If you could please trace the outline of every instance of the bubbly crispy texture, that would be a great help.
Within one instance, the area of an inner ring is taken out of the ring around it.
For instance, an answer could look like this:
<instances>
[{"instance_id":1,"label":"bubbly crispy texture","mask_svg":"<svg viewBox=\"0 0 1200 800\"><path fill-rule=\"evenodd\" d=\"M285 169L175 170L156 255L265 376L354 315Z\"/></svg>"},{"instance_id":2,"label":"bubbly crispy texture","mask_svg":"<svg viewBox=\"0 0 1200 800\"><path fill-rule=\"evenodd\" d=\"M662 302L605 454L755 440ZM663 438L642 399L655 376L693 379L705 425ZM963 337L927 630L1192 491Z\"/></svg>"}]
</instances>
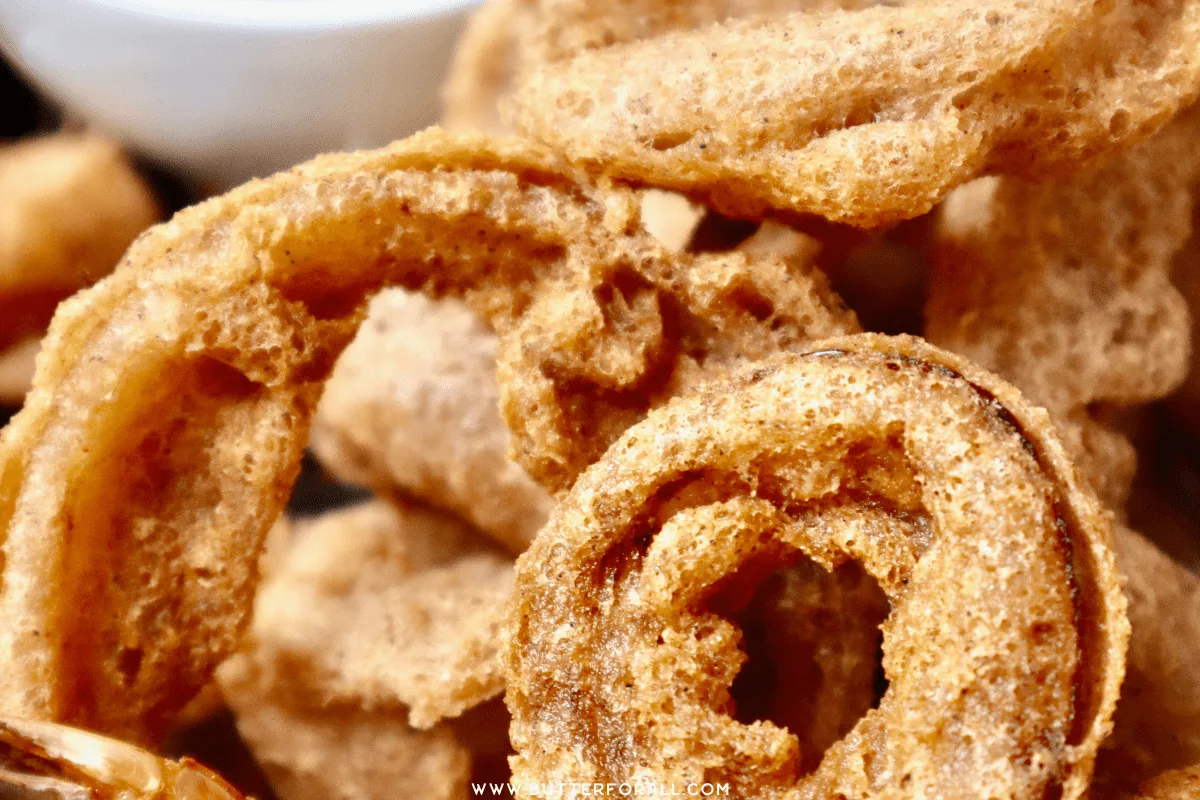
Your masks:
<instances>
[{"instance_id":1,"label":"bubbly crispy texture","mask_svg":"<svg viewBox=\"0 0 1200 800\"><path fill-rule=\"evenodd\" d=\"M40 348L40 338L30 337L19 342L0 352L0 405L20 406L32 382L37 352Z\"/></svg>"},{"instance_id":2,"label":"bubbly crispy texture","mask_svg":"<svg viewBox=\"0 0 1200 800\"><path fill-rule=\"evenodd\" d=\"M1104 429L1089 410L1101 406L1131 406L1164 397L1182 381L1188 368L1190 333L1187 305L1170 280L1173 260L1191 234L1192 184L1200 172L1200 155L1193 144L1200 131L1200 110L1190 110L1150 140L1093 172L1070 180L1024 181L1011 178L986 178L958 189L943 204L935 233L934 266L926 312L926 334L932 342L965 355L1016 384L1030 399L1056 414L1070 450L1102 496L1115 508L1123 508L1135 465L1132 446L1117 434Z\"/></svg>"},{"instance_id":3,"label":"bubbly crispy texture","mask_svg":"<svg viewBox=\"0 0 1200 800\"><path fill-rule=\"evenodd\" d=\"M386 290L371 300L366 321L336 364L314 418L311 443L320 461L341 479L376 489L386 494L400 490L459 515L515 553L523 551L544 522L553 501L508 455L511 436L499 413L500 393L496 378L496 336L462 303L452 300L435 301L403 290Z\"/></svg>"},{"instance_id":4,"label":"bubbly crispy texture","mask_svg":"<svg viewBox=\"0 0 1200 800\"><path fill-rule=\"evenodd\" d=\"M33 392L0 439L0 521L5 559L0 584L0 652L11 654L0 676L0 711L71 722L137 739L153 739L235 646L251 606L257 551L291 488L324 379L361 321L367 296L389 284L463 297L501 333L499 364L503 400L520 462L545 486L565 486L626 428L674 393L759 357L854 325L818 276L777 259L755 260L743 254L671 254L638 226L636 194L584 183L549 152L525 142L450 135L434 129L377 151L327 156L186 210L140 238L113 275L62 305L46 339Z\"/></svg>"},{"instance_id":5,"label":"bubbly crispy texture","mask_svg":"<svg viewBox=\"0 0 1200 800\"><path fill-rule=\"evenodd\" d=\"M0 146L0 350L25 337L42 333L59 301L110 272L134 238L157 220L158 210L150 190L125 159L116 144L102 137L61 134Z\"/></svg>"},{"instance_id":6,"label":"bubbly crispy texture","mask_svg":"<svg viewBox=\"0 0 1200 800\"><path fill-rule=\"evenodd\" d=\"M893 7L807 12L732 20L694 30L670 31L679 2L651 21L651 38L577 52L548 52L548 63L523 73L508 114L516 128L543 140L592 169L630 181L680 191L731 216L758 217L771 209L817 214L863 227L921 215L954 187L985 171L1038 176L1048 169L1065 169L1146 138L1193 98L1200 87L1200 8L1187 0L1116 0L1110 3L1080 3L1069 0L990 0L974 3L924 1ZM680 14L689 28L693 14Z\"/></svg>"},{"instance_id":7,"label":"bubbly crispy texture","mask_svg":"<svg viewBox=\"0 0 1200 800\"><path fill-rule=\"evenodd\" d=\"M1131 634L1125 679L1115 713L1113 734L1103 747L1098 760L1095 787L1100 796L1116 796L1121 792L1132 792L1140 783L1162 772L1200 762L1200 577L1181 566L1140 535L1118 526L1115 541L1118 566L1126 578Z\"/></svg>"},{"instance_id":8,"label":"bubbly crispy texture","mask_svg":"<svg viewBox=\"0 0 1200 800\"><path fill-rule=\"evenodd\" d=\"M729 782L734 797L992 796L1040 798L1060 788L1066 798L1078 798L1087 788L1097 747L1108 732L1122 677L1128 629L1106 514L1072 467L1044 411L1031 406L1009 385L960 358L913 339L863 335L817 343L808 355L781 355L651 413L576 482L518 565L506 664L515 780ZM754 580L799 551L828 568L857 558L886 593L893 609L883 627L883 666L889 685L878 706L827 751L816 772L800 778L795 737L767 721L743 725L731 719L730 683L743 661L737 628L725 618Z\"/></svg>"},{"instance_id":9,"label":"bubbly crispy texture","mask_svg":"<svg viewBox=\"0 0 1200 800\"><path fill-rule=\"evenodd\" d=\"M1140 788L1137 796L1138 800L1191 800L1200 795L1200 764L1167 773L1149 781Z\"/></svg>"},{"instance_id":10,"label":"bubbly crispy texture","mask_svg":"<svg viewBox=\"0 0 1200 800\"><path fill-rule=\"evenodd\" d=\"M313 697L313 702L353 706L365 710L406 709L410 726L424 729L499 695L502 688L499 660L500 623L511 586L512 560L483 548L478 534L450 517L418 506L375 502L347 510L328 513L314 522L297 524L295 538L281 567L259 590L247 647L259 662L271 662L278 679Z\"/></svg>"},{"instance_id":11,"label":"bubbly crispy texture","mask_svg":"<svg viewBox=\"0 0 1200 800\"><path fill-rule=\"evenodd\" d=\"M401 714L390 711L370 711L351 705L312 706L294 702L275 682L276 677L249 657L237 656L220 667L224 694L237 714L237 729L266 773L279 800L375 800L392 797L427 798L431 800L460 800L469 796L471 752L445 727L420 732L409 727Z\"/></svg>"}]
</instances>

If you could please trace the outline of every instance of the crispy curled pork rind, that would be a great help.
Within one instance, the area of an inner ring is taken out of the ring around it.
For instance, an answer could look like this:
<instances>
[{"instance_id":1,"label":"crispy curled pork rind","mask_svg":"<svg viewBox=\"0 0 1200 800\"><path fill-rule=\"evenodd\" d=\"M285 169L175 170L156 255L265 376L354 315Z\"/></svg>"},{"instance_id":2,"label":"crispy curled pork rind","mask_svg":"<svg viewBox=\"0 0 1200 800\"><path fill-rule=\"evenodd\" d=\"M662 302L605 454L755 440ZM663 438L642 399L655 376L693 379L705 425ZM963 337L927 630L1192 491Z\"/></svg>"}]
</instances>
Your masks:
<instances>
[{"instance_id":1,"label":"crispy curled pork rind","mask_svg":"<svg viewBox=\"0 0 1200 800\"><path fill-rule=\"evenodd\" d=\"M350 705L365 709L407 709L409 724L422 729L499 695L502 689L499 649L503 608L511 590L512 559L489 552L478 543L479 535L450 517L416 506L392 506L379 501L345 511L333 512L312 523L297 525L296 539L278 572L259 589L249 636L257 659L275 661L277 672L290 674L290 683L316 698L313 702Z\"/></svg>"},{"instance_id":2,"label":"crispy curled pork rind","mask_svg":"<svg viewBox=\"0 0 1200 800\"><path fill-rule=\"evenodd\" d=\"M138 240L114 275L62 305L44 345L34 389L0 440L0 520L5 558L0 588L0 650L12 656L0 679L0 708L7 713L69 721L139 740L155 737L236 643L252 601L256 554L294 479L322 383L362 317L367 296L387 284L463 296L502 333L499 371L520 461L544 485L565 486L623 430L675 391L766 353L854 325L816 277L775 259L755 261L743 254L669 254L638 226L635 195L584 184L538 146L430 131L381 150L323 158L186 210Z\"/></svg>"},{"instance_id":3,"label":"crispy curled pork rind","mask_svg":"<svg viewBox=\"0 0 1200 800\"><path fill-rule=\"evenodd\" d=\"M517 129L537 137L593 169L634 182L677 190L732 216L759 217L770 209L812 213L861 226L872 226L923 214L952 188L985 171L1037 175L1048 169L1063 169L1149 136L1200 89L1200 5L1182 0L1079 3L1072 0L990 0L974 3L926 0L895 7L793 13L784 16L743 19L570 54L561 51L594 43L594 31L548 52L549 63L523 74L508 113ZM690 4L673 3L648 23L652 33L659 32ZM689 28L693 14L679 14ZM640 19L628 33L639 36Z\"/></svg>"},{"instance_id":4,"label":"crispy curled pork rind","mask_svg":"<svg viewBox=\"0 0 1200 800\"><path fill-rule=\"evenodd\" d=\"M934 343L963 354L1016 384L1030 399L1056 414L1070 451L1103 498L1120 509L1128 493L1134 465L1133 448L1122 437L1102 427L1088 411L1096 406L1129 406L1164 397L1183 380L1187 370L1190 335L1187 305L1171 281L1172 261L1191 233L1192 183L1200 169L1200 154L1194 144L1200 131L1200 112L1188 111L1159 134L1096 171L1067 180L1032 181L988 177L957 190L943 204L935 234L934 268L926 311L926 336Z\"/></svg>"},{"instance_id":5,"label":"crispy curled pork rind","mask_svg":"<svg viewBox=\"0 0 1200 800\"><path fill-rule=\"evenodd\" d=\"M156 220L158 212L151 192L111 141L96 136L62 135L27 140L0 148L0 350L25 337L42 333L59 301L110 272L132 240Z\"/></svg>"},{"instance_id":6,"label":"crispy curled pork rind","mask_svg":"<svg viewBox=\"0 0 1200 800\"><path fill-rule=\"evenodd\" d=\"M241 800L241 795L217 775L189 758L173 761L123 742L60 724L20 719L0 718L0 797L54 800L90 800L104 798L123 800Z\"/></svg>"},{"instance_id":7,"label":"crispy curled pork rind","mask_svg":"<svg viewBox=\"0 0 1200 800\"><path fill-rule=\"evenodd\" d=\"M1122 677L1128 625L1114 562L1108 518L1075 473L1044 412L1027 404L1013 388L960 358L913 339L863 335L818 343L815 353L782 355L656 411L632 429L563 496L542 532L518 563L507 664L515 781L728 783L733 797L991 796L1020 798L1079 797L1087 787L1097 747L1107 733ZM732 720L729 685L742 663L739 629L719 615L734 610L747 585L799 551L829 569L856 558L887 594L892 610L883 627L883 667L890 684L877 707L829 749L814 774L799 777L796 738L769 722L741 724Z\"/></svg>"},{"instance_id":8,"label":"crispy curled pork rind","mask_svg":"<svg viewBox=\"0 0 1200 800\"><path fill-rule=\"evenodd\" d=\"M511 436L499 413L499 389L496 379L496 336L468 308L453 299L436 302L403 290L387 290L373 298L364 324L336 364L314 418L311 442L320 462L340 478L390 494L400 490L459 515L517 554L524 550L544 521L551 506L551 497L508 457Z\"/></svg>"},{"instance_id":9,"label":"crispy curled pork rind","mask_svg":"<svg viewBox=\"0 0 1200 800\"><path fill-rule=\"evenodd\" d=\"M1132 791L1143 781L1162 772L1200 762L1200 578L1177 563L1137 533L1118 526L1115 539L1117 563L1125 578L1132 632L1124 682L1114 718L1114 731L1098 757L1095 789L1102 797Z\"/></svg>"},{"instance_id":10,"label":"crispy curled pork rind","mask_svg":"<svg viewBox=\"0 0 1200 800\"><path fill-rule=\"evenodd\" d=\"M1192 800L1200 795L1200 763L1161 775L1147 782L1138 791L1137 800Z\"/></svg>"},{"instance_id":11,"label":"crispy curled pork rind","mask_svg":"<svg viewBox=\"0 0 1200 800\"><path fill-rule=\"evenodd\" d=\"M350 705L315 706L298 703L279 688L276 676L249 657L237 656L220 667L223 691L237 715L238 731L267 775L279 800L376 800L393 797L427 798L431 800L459 800L468 796L471 759L469 751L449 730L441 727L423 732L408 727L402 714L385 711L369 711Z\"/></svg>"},{"instance_id":12,"label":"crispy curled pork rind","mask_svg":"<svg viewBox=\"0 0 1200 800\"><path fill-rule=\"evenodd\" d=\"M36 355L40 347L40 338L30 337L0 352L0 405L19 406L32 383Z\"/></svg>"}]
</instances>

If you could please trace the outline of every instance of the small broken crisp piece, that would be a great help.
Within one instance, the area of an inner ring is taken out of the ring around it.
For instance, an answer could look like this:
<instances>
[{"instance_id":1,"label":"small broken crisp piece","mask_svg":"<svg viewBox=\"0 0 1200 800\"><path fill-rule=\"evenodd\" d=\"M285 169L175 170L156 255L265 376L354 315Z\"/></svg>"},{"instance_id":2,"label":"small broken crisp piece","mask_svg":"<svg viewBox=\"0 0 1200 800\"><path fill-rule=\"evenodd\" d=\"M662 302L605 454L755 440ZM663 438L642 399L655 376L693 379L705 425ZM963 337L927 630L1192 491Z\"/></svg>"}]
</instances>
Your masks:
<instances>
[{"instance_id":1,"label":"small broken crisp piece","mask_svg":"<svg viewBox=\"0 0 1200 800\"><path fill-rule=\"evenodd\" d=\"M611 45L585 30L580 41L561 41L543 56L543 62L523 72L506 114L516 129L542 140L593 171L634 183L676 190L731 217L760 218L772 210L814 214L868 228L921 215L957 185L987 172L1037 176L1049 170L1066 171L1140 141L1160 128L1200 90L1200 6L1181 0L1080 3L1069 0L989 0L973 3L928 0L901 5L748 17L690 29L689 3L665 5L642 36L640 17ZM671 29L678 16L685 29Z\"/></svg>"},{"instance_id":2,"label":"small broken crisp piece","mask_svg":"<svg viewBox=\"0 0 1200 800\"><path fill-rule=\"evenodd\" d=\"M1076 461L1113 509L1123 509L1135 466L1132 446L1119 434L1103 426L1103 409L1134 406L1167 396L1183 380L1188 368L1190 327L1186 303L1172 282L1172 264L1192 233L1193 184L1200 175L1200 155L1193 144L1200 133L1200 109L1186 111L1157 135L1095 171L1066 180L1025 181L1012 178L986 178L958 189L942 204L934 234L934 266L926 309L926 336L934 343L960 353L1009 380L1054 414Z\"/></svg>"},{"instance_id":3,"label":"small broken crisp piece","mask_svg":"<svg viewBox=\"0 0 1200 800\"><path fill-rule=\"evenodd\" d=\"M460 516L516 554L524 550L545 520L553 501L508 455L511 436L499 413L500 393L496 378L496 337L468 307L452 299L437 301L399 289L382 292L371 301L365 322L334 368L314 418L311 445L320 461L340 479L372 488L386 496L401 491Z\"/></svg>"}]
</instances>

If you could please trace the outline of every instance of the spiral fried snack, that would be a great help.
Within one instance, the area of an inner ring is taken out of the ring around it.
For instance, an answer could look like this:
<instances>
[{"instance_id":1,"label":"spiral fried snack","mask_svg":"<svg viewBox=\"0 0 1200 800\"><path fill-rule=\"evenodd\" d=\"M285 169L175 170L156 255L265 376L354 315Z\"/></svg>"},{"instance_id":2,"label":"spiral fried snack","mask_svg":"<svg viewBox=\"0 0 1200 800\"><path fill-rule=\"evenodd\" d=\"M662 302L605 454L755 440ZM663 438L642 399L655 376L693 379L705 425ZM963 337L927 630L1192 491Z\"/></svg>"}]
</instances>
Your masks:
<instances>
[{"instance_id":1,"label":"spiral fried snack","mask_svg":"<svg viewBox=\"0 0 1200 800\"><path fill-rule=\"evenodd\" d=\"M750 18L574 53L560 51L596 43L593 31L548 52L549 63L524 75L509 110L514 125L596 170L628 180L680 191L731 216L760 217L769 209L811 213L865 227L920 215L954 187L985 171L1031 175L1068 167L1141 140L1159 128L1200 89L1200 7L1185 0L1079 3L1068 0L989 0L980 3L928 2L853 11L799 12L767 19ZM650 21L651 34L671 25L678 3ZM680 12L687 28L692 14Z\"/></svg>"},{"instance_id":2,"label":"spiral fried snack","mask_svg":"<svg viewBox=\"0 0 1200 800\"><path fill-rule=\"evenodd\" d=\"M743 254L669 254L638 228L634 195L583 184L550 154L526 143L450 136L434 129L379 151L329 156L191 208L139 239L115 274L63 305L47 337L35 388L0 440L0 520L5 558L0 593L0 650L10 659L0 676L0 709L13 714L68 721L134 738L153 738L234 646L252 601L255 555L295 477L313 408L336 357L352 337L369 294L387 284L463 296L502 333L499 372L521 462L543 484L563 486L627 427L671 394L761 355L854 325L816 277L773 259L754 261Z\"/></svg>"},{"instance_id":3,"label":"spiral fried snack","mask_svg":"<svg viewBox=\"0 0 1200 800\"><path fill-rule=\"evenodd\" d=\"M1122 676L1128 625L1111 549L1108 518L1074 472L1044 413L1027 404L1013 388L962 359L912 339L864 335L818 343L816 352L772 358L729 381L670 404L630 430L564 496L518 567L507 668L515 782L729 783L732 797L828 797L925 796L1078 797L1086 790L1097 748L1108 731ZM883 668L890 683L878 706L828 750L814 774L798 777L795 739L771 723L740 724L730 718L729 684L742 662L737 629L724 618L755 578L794 557L799 550L828 569L856 558L887 594L892 610L883 627Z\"/></svg>"},{"instance_id":4,"label":"spiral fried snack","mask_svg":"<svg viewBox=\"0 0 1200 800\"><path fill-rule=\"evenodd\" d=\"M1192 800L1200 794L1200 763L1189 767L1173 771L1157 777L1148 782L1140 788L1136 800Z\"/></svg>"},{"instance_id":5,"label":"spiral fried snack","mask_svg":"<svg viewBox=\"0 0 1200 800\"><path fill-rule=\"evenodd\" d=\"M110 272L134 237L156 221L158 212L152 194L112 141L97 137L60 134L0 147L0 350L44 330L59 301Z\"/></svg>"},{"instance_id":6,"label":"spiral fried snack","mask_svg":"<svg viewBox=\"0 0 1200 800\"><path fill-rule=\"evenodd\" d=\"M376 501L297 523L294 536L277 566L259 588L251 630L241 651L217 670L222 691L237 717L238 727L284 800L301 798L466 797L472 757L468 744L440 722L496 696L501 692L498 627L511 586L511 560L488 552L475 532L451 518L416 505Z\"/></svg>"},{"instance_id":7,"label":"spiral fried snack","mask_svg":"<svg viewBox=\"0 0 1200 800\"><path fill-rule=\"evenodd\" d=\"M367 319L334 368L314 418L311 443L320 461L340 478L390 495L401 491L459 515L515 553L523 552L544 521L553 501L507 454L511 436L499 413L499 388L496 382L496 338L469 309L452 299L438 302L401 290L388 290L377 295L370 304Z\"/></svg>"},{"instance_id":8,"label":"spiral fried snack","mask_svg":"<svg viewBox=\"0 0 1200 800\"><path fill-rule=\"evenodd\" d=\"M1200 131L1200 110L1189 110L1153 138L1087 176L1038 183L1008 178L985 179L956 190L943 205L935 237L934 271L926 311L926 336L934 343L960 353L1015 383L1030 399L1055 413L1070 451L1102 497L1115 509L1123 508L1134 470L1133 446L1092 417L1096 406L1131 406L1164 397L1183 380L1187 370L1190 334L1187 305L1170 280L1173 260L1191 234L1192 184L1200 174L1200 155L1193 144Z\"/></svg>"}]
</instances>

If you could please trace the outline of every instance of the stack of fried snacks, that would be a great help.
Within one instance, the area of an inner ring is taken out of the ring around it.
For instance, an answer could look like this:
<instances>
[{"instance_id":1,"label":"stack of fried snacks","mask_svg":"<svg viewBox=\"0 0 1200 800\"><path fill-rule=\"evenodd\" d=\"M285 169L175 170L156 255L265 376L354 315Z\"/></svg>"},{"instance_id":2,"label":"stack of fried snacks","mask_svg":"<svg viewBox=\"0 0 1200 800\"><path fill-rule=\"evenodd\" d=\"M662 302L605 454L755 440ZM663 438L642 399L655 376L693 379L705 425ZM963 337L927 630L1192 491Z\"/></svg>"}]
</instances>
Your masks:
<instances>
[{"instance_id":1,"label":"stack of fried snacks","mask_svg":"<svg viewBox=\"0 0 1200 800\"><path fill-rule=\"evenodd\" d=\"M109 273L134 238L158 218L157 205L150 191L113 143L100 137L62 134L0 146L0 403L19 403L29 386L37 343L60 300Z\"/></svg>"},{"instance_id":2,"label":"stack of fried snacks","mask_svg":"<svg viewBox=\"0 0 1200 800\"><path fill-rule=\"evenodd\" d=\"M499 0L476 13L445 94L452 133L434 129L374 152L326 156L187 210L135 242L119 270L59 308L26 406L0 437L0 714L69 723L153 745L215 673L241 733L282 798L468 797L507 753L518 794L687 794L692 786L735 797L1174 797L1186 792L1200 758L1200 580L1122 523L1134 459L1119 418L1169 394L1186 376L1191 332L1171 266L1186 263L1199 161L1193 147L1200 76L1200 4L1183 0L912 2ZM923 338L865 333L820 269L931 209L909 232L933 263ZM315 451L331 470L376 492L373 502L274 529L278 547L259 557L290 490L313 422Z\"/></svg>"}]
</instances>

